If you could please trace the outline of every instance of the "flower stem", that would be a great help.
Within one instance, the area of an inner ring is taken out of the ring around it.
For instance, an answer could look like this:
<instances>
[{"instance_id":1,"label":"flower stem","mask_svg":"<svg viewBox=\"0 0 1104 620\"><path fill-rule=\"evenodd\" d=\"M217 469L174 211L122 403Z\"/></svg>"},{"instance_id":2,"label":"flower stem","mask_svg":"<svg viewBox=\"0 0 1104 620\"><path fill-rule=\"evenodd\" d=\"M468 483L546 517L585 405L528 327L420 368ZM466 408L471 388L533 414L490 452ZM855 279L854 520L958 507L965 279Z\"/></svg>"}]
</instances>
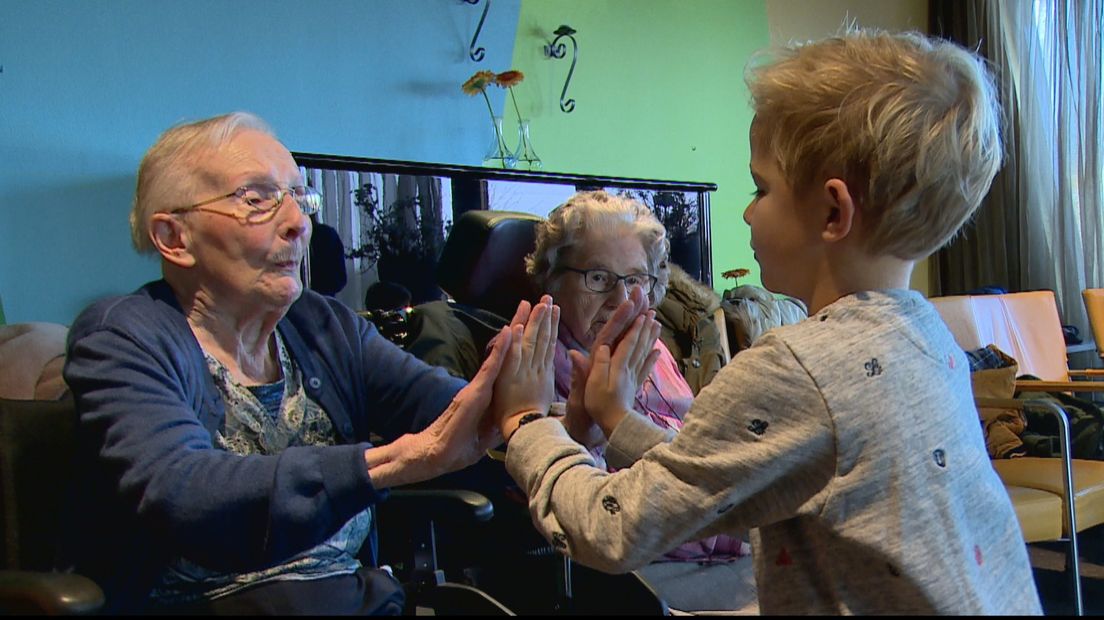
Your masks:
<instances>
[{"instance_id":1,"label":"flower stem","mask_svg":"<svg viewBox=\"0 0 1104 620\"><path fill-rule=\"evenodd\" d=\"M488 108L488 110L492 119L492 123L495 134L501 150L502 157L505 158L507 150L505 146L504 139L499 130L497 123L495 123L495 116L493 113L493 109L485 90L486 89L481 90Z\"/></svg>"},{"instance_id":2,"label":"flower stem","mask_svg":"<svg viewBox=\"0 0 1104 620\"><path fill-rule=\"evenodd\" d=\"M520 115L520 110L516 101L516 98L511 86L508 89L510 93L511 98L514 104L515 110L518 119L519 127L522 123L522 119Z\"/></svg>"}]
</instances>

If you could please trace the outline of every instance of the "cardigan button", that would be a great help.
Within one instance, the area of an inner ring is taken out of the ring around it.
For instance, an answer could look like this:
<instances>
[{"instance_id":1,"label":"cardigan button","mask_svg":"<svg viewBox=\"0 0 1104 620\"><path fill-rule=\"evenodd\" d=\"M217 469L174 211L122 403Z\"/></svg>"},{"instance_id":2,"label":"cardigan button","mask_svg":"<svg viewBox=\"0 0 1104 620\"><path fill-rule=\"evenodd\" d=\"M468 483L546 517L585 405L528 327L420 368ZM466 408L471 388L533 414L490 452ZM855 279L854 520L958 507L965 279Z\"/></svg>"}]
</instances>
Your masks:
<instances>
[{"instance_id":1,"label":"cardigan button","mask_svg":"<svg viewBox=\"0 0 1104 620\"><path fill-rule=\"evenodd\" d=\"M699 359L696 358L692 360L691 365L695 368L699 368L701 367L701 363Z\"/></svg>"},{"instance_id":2,"label":"cardigan button","mask_svg":"<svg viewBox=\"0 0 1104 620\"><path fill-rule=\"evenodd\" d=\"M307 382L309 387L313 390L318 390L321 386L321 380L317 377L310 377Z\"/></svg>"}]
</instances>

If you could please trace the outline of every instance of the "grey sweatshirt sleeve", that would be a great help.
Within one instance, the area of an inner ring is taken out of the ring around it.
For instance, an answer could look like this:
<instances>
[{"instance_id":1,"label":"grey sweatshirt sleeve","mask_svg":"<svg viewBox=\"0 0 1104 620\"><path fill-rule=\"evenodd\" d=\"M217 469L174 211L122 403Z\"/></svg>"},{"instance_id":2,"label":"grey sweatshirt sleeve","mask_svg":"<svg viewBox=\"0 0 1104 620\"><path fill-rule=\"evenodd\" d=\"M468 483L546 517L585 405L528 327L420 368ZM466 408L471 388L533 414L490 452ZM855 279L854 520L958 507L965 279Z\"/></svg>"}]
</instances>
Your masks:
<instances>
[{"instance_id":1,"label":"grey sweatshirt sleeve","mask_svg":"<svg viewBox=\"0 0 1104 620\"><path fill-rule=\"evenodd\" d=\"M672 429L663 429L636 412L629 412L628 416L614 429L606 449L605 457L608 465L618 469L626 468L638 460L649 450L656 445L673 440L677 433Z\"/></svg>"},{"instance_id":2,"label":"grey sweatshirt sleeve","mask_svg":"<svg viewBox=\"0 0 1104 620\"><path fill-rule=\"evenodd\" d=\"M824 501L823 492L835 472L836 445L827 408L813 380L782 341L767 334L756 346L741 353L701 392L688 413L682 430L670 443L656 442L656 437L627 442L619 451L628 455L652 441L654 446L629 468L610 474L594 468L586 451L571 440L557 422L541 421L522 427L510 441L506 468L528 494L534 522L552 543L582 563L611 573L637 569L682 542L774 523L802 512L818 512ZM613 435L620 441L620 426Z\"/></svg>"}]
</instances>

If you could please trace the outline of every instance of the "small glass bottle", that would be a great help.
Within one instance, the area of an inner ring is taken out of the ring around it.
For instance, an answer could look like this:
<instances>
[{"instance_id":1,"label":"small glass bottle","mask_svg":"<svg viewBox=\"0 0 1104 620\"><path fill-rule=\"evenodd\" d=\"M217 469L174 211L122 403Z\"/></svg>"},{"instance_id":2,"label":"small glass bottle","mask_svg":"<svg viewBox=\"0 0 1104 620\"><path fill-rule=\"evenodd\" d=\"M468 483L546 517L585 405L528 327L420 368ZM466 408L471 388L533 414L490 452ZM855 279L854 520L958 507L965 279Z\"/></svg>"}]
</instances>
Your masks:
<instances>
[{"instance_id":1,"label":"small glass bottle","mask_svg":"<svg viewBox=\"0 0 1104 620\"><path fill-rule=\"evenodd\" d=\"M494 167L500 166L503 168L515 168L517 164L517 159L514 153L507 148L504 141L503 126L503 120L501 116L493 116L493 130L492 141L484 157L484 164Z\"/></svg>"},{"instance_id":2,"label":"small glass bottle","mask_svg":"<svg viewBox=\"0 0 1104 620\"><path fill-rule=\"evenodd\" d=\"M517 167L529 170L539 170L542 166L542 162L533 148L530 137L530 123L529 119L520 119L518 128L519 136L519 141L518 146L514 154Z\"/></svg>"}]
</instances>

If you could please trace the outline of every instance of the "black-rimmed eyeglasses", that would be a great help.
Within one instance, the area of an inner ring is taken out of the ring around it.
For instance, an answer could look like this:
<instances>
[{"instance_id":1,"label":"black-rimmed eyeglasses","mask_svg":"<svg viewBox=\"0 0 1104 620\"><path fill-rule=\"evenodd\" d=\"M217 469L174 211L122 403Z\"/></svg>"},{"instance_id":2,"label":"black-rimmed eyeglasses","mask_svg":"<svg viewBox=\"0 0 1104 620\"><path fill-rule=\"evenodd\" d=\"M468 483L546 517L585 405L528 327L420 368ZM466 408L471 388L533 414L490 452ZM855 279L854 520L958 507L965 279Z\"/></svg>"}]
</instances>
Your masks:
<instances>
[{"instance_id":1,"label":"black-rimmed eyeglasses","mask_svg":"<svg viewBox=\"0 0 1104 620\"><path fill-rule=\"evenodd\" d=\"M639 287L646 293L650 294L659 279L655 275L640 273L621 275L605 269L591 269L585 270L568 267L564 267L565 270L581 274L586 288L592 292L605 293L612 291L620 281L624 281L626 289Z\"/></svg>"},{"instance_id":2,"label":"black-rimmed eyeglasses","mask_svg":"<svg viewBox=\"0 0 1104 620\"><path fill-rule=\"evenodd\" d=\"M265 183L257 183L240 187L231 193L216 197L185 207L175 209L169 212L175 214L196 210L228 216L249 223L262 223L272 218L283 204L286 197L291 196L305 215L312 215L318 213L322 200L321 194L313 188L300 185L286 187ZM229 198L236 198L251 210L243 216L201 207Z\"/></svg>"}]
</instances>

